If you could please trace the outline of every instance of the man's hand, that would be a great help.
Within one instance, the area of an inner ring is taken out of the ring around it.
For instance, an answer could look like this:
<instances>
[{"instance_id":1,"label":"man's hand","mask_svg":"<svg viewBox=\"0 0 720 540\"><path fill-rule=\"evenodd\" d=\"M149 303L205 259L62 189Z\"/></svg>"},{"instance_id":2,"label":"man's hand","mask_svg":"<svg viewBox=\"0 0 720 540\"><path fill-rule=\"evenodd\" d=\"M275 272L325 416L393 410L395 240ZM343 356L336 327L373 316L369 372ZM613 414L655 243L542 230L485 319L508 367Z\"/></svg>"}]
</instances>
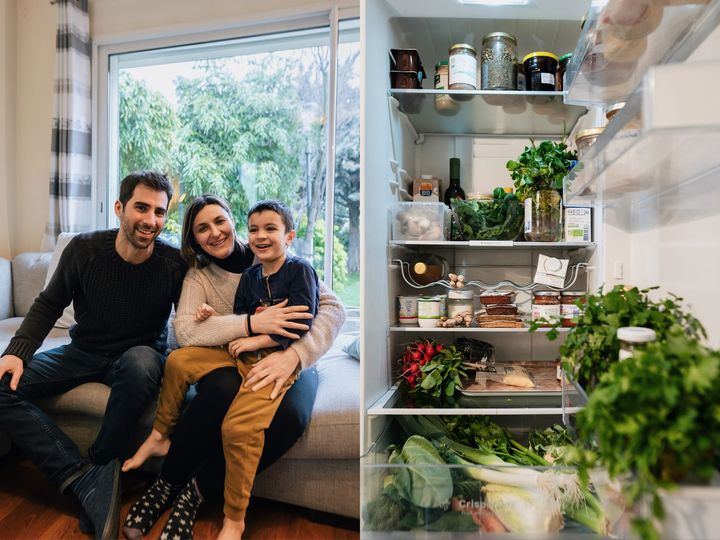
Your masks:
<instances>
[{"instance_id":1,"label":"man's hand","mask_svg":"<svg viewBox=\"0 0 720 540\"><path fill-rule=\"evenodd\" d=\"M254 392L268 385L273 384L274 386L269 399L275 399L282 387L289 377L293 374L300 363L300 359L292 349L288 348L287 350L274 352L265 357L254 365L247 374L249 375L243 386L250 387Z\"/></svg>"},{"instance_id":2,"label":"man's hand","mask_svg":"<svg viewBox=\"0 0 720 540\"><path fill-rule=\"evenodd\" d=\"M195 316L195 321L201 322L207 319L211 316L218 315L214 308L204 302L197 310Z\"/></svg>"},{"instance_id":3,"label":"man's hand","mask_svg":"<svg viewBox=\"0 0 720 540\"><path fill-rule=\"evenodd\" d=\"M0 358L0 378L7 373L11 373L12 375L10 386L11 390L15 391L16 390L21 377L23 373L23 363L22 359L14 355L6 355L1 357Z\"/></svg>"}]
</instances>

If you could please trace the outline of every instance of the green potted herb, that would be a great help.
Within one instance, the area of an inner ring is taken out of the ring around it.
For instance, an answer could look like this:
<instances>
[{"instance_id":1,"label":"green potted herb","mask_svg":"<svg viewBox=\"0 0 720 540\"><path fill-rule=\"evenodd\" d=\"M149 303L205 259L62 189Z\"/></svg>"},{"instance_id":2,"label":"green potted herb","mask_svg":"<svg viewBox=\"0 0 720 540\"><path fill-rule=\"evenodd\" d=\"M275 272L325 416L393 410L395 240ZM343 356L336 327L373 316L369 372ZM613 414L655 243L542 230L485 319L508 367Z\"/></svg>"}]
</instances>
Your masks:
<instances>
[{"instance_id":1,"label":"green potted herb","mask_svg":"<svg viewBox=\"0 0 720 540\"><path fill-rule=\"evenodd\" d=\"M525 148L516 161L511 160L507 162L506 167L510 172L514 183L517 196L521 201L525 201L526 208L525 239L529 241L537 241L556 242L562 239L562 198L561 194L563 177L568 173L577 157L576 152L570 152L565 142L543 141L538 145L531 139L531 145ZM527 209L530 205L530 220L528 221Z\"/></svg>"},{"instance_id":2,"label":"green potted herb","mask_svg":"<svg viewBox=\"0 0 720 540\"><path fill-rule=\"evenodd\" d=\"M622 491L611 498L616 501L624 499L634 531L644 540L664 538L709 538L718 533L717 518L720 507L717 487L706 486L720 468L720 352L708 350L677 324L667 331L664 341L649 344L645 349L611 366L601 377L584 408L577 414L577 424L582 441L593 444L599 465L606 469L610 477L620 481Z\"/></svg>"}]
</instances>

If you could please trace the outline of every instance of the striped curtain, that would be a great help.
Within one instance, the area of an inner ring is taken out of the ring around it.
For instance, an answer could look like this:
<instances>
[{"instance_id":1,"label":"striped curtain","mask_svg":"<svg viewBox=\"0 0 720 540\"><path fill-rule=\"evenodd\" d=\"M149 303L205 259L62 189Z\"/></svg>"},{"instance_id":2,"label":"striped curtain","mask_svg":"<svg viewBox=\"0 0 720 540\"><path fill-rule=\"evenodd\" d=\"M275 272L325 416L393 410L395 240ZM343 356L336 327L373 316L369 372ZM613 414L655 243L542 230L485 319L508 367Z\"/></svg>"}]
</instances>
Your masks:
<instances>
[{"instance_id":1,"label":"striped curtain","mask_svg":"<svg viewBox=\"0 0 720 540\"><path fill-rule=\"evenodd\" d=\"M56 39L56 65L52 130L49 200L49 216L43 243L44 249L53 250L57 236L62 232L81 232L90 230L93 224L91 157L91 51L89 29L88 0L56 0L58 19Z\"/></svg>"}]
</instances>

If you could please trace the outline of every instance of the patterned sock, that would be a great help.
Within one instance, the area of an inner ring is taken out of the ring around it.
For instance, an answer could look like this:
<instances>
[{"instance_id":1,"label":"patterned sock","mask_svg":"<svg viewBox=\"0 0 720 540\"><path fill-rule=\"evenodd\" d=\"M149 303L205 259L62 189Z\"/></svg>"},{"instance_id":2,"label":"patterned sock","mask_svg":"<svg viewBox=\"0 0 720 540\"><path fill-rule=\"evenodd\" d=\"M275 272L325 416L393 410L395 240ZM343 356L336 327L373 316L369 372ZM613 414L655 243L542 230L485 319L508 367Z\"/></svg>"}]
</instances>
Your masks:
<instances>
[{"instance_id":1,"label":"patterned sock","mask_svg":"<svg viewBox=\"0 0 720 540\"><path fill-rule=\"evenodd\" d=\"M203 500L197 488L194 477L184 486L177 496L173 504L170 516L160 536L160 540L191 540L193 537L193 530L198 509Z\"/></svg>"},{"instance_id":2,"label":"patterned sock","mask_svg":"<svg viewBox=\"0 0 720 540\"><path fill-rule=\"evenodd\" d=\"M156 480L137 502L133 504L127 515L123 530L125 537L131 540L141 538L148 533L162 513L169 507L174 497L181 487L180 485L170 483L158 476Z\"/></svg>"}]
</instances>

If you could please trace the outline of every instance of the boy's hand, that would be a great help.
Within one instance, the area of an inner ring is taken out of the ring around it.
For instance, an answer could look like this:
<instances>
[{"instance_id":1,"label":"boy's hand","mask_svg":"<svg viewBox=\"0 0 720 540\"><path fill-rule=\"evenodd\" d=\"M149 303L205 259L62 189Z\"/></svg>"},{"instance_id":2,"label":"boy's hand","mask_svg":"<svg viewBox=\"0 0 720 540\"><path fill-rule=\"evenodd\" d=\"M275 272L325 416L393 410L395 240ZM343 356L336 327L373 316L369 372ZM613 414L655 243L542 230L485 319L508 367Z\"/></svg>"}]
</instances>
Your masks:
<instances>
[{"instance_id":1,"label":"boy's hand","mask_svg":"<svg viewBox=\"0 0 720 540\"><path fill-rule=\"evenodd\" d=\"M245 352L246 348L245 346L247 338L238 338L228 343L228 351L231 356L236 359L239 357L240 353Z\"/></svg>"},{"instance_id":2,"label":"boy's hand","mask_svg":"<svg viewBox=\"0 0 720 540\"><path fill-rule=\"evenodd\" d=\"M218 315L214 308L204 302L197 310L195 316L195 320L199 322L203 321L212 316Z\"/></svg>"},{"instance_id":3,"label":"boy's hand","mask_svg":"<svg viewBox=\"0 0 720 540\"><path fill-rule=\"evenodd\" d=\"M8 355L10 354L0 357L0 378L7 373L13 374L10 383L10 389L15 392L24 369L22 359L14 355Z\"/></svg>"}]
</instances>

